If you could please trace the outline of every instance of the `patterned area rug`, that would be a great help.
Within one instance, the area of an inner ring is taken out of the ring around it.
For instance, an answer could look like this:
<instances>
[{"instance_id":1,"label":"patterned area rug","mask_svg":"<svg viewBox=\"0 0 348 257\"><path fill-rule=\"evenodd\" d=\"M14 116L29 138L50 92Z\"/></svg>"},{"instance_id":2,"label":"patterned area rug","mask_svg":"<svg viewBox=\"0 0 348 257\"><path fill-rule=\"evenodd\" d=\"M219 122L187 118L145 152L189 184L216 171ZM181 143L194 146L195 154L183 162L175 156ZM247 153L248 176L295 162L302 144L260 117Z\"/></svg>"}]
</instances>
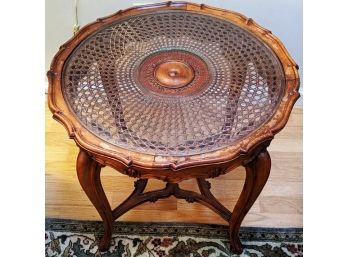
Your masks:
<instances>
[{"instance_id":1,"label":"patterned area rug","mask_svg":"<svg viewBox=\"0 0 348 257\"><path fill-rule=\"evenodd\" d=\"M50 219L46 219L45 246L45 256L48 257L112 257L226 257L243 256L258 257L262 256L273 257L298 257L303 256L303 234L302 229L297 228L285 229L263 228L252 228L242 227L240 231L240 237L245 249L241 255L237 255L233 254L229 251L227 226L217 225L176 223L147 223L125 222L114 222L114 233L112 237L110 249L106 252L100 252L97 246L98 240L103 230L102 223L93 221L81 221Z\"/></svg>"}]
</instances>

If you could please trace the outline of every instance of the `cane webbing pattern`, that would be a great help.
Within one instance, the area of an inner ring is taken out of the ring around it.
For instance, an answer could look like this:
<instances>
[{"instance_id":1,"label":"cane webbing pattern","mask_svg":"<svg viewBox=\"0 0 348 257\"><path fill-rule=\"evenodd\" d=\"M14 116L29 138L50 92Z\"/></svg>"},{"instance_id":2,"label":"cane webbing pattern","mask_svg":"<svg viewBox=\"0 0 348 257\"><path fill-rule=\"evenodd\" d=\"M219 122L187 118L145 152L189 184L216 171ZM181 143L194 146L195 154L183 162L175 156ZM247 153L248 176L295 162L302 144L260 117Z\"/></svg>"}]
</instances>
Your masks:
<instances>
[{"instance_id":1,"label":"cane webbing pattern","mask_svg":"<svg viewBox=\"0 0 348 257\"><path fill-rule=\"evenodd\" d=\"M166 156L181 156L205 153L231 145L247 136L271 118L283 94L285 85L283 69L277 57L269 47L250 32L224 19L194 12L178 10L167 10L128 17L101 28L80 43L65 62L63 71L62 88L65 99L82 124L95 135L112 144L138 152ZM156 77L159 65L168 62L179 66L183 73L189 75L173 87L163 85L162 81L176 75L175 70L162 80Z\"/></svg>"}]
</instances>

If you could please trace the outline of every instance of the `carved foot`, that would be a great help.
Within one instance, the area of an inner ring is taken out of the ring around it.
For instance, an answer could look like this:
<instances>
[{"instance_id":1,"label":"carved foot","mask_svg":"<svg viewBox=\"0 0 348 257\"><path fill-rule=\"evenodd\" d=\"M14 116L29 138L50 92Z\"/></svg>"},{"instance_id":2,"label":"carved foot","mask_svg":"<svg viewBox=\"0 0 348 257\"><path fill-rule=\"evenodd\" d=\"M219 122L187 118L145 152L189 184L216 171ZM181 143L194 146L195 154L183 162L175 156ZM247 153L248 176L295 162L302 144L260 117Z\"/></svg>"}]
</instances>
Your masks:
<instances>
[{"instance_id":1,"label":"carved foot","mask_svg":"<svg viewBox=\"0 0 348 257\"><path fill-rule=\"evenodd\" d=\"M230 251L235 254L242 254L243 250L243 247L240 241L239 237L232 239L230 239Z\"/></svg>"},{"instance_id":2,"label":"carved foot","mask_svg":"<svg viewBox=\"0 0 348 257\"><path fill-rule=\"evenodd\" d=\"M99 251L102 252L108 251L110 243L111 237L111 233L106 233L106 231L100 240L99 244L98 245Z\"/></svg>"}]
</instances>

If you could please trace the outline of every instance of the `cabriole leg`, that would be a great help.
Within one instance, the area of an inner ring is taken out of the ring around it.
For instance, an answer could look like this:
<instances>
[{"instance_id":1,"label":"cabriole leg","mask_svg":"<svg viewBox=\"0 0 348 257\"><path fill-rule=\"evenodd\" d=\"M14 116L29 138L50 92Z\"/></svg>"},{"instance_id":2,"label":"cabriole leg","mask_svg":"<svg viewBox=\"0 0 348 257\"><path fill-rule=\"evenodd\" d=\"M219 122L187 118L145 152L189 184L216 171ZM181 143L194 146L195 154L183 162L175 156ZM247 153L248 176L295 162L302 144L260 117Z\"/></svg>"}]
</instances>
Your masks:
<instances>
[{"instance_id":1,"label":"cabriole leg","mask_svg":"<svg viewBox=\"0 0 348 257\"><path fill-rule=\"evenodd\" d=\"M265 149L256 156L252 161L245 165L246 173L246 177L242 192L232 213L229 223L230 245L232 251L239 254L242 253L242 245L239 238L239 229L244 218L254 203L261 192L270 174L271 162L270 156L267 150Z\"/></svg>"},{"instance_id":2,"label":"cabriole leg","mask_svg":"<svg viewBox=\"0 0 348 257\"><path fill-rule=\"evenodd\" d=\"M80 151L77 160L77 173L80 184L90 200L93 204L99 213L103 221L104 229L104 234L100 241L99 246L99 251L105 251L108 249L112 233L112 225L113 221L111 208L101 184L100 175L101 168L100 164L93 160L84 150L80 149Z\"/></svg>"}]
</instances>

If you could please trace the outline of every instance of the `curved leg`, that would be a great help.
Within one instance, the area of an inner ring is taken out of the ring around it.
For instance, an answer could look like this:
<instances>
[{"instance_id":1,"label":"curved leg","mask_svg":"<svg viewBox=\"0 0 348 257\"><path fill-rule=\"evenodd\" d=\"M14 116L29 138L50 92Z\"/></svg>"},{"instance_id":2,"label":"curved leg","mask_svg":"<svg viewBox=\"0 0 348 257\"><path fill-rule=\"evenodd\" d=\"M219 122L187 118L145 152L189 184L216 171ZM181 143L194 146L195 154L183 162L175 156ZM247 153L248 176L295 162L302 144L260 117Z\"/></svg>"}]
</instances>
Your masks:
<instances>
[{"instance_id":1,"label":"curved leg","mask_svg":"<svg viewBox=\"0 0 348 257\"><path fill-rule=\"evenodd\" d=\"M246 177L244 186L240 196L234 209L231 216L229 223L230 243L231 251L238 253L242 253L242 245L239 238L239 229L242 222L244 218L250 209L261 192L270 174L271 162L270 156L266 149L265 149L256 156L252 161L245 165L246 171Z\"/></svg>"},{"instance_id":2,"label":"curved leg","mask_svg":"<svg viewBox=\"0 0 348 257\"><path fill-rule=\"evenodd\" d=\"M101 168L100 164L93 160L84 150L80 149L80 151L77 160L77 173L80 184L90 200L93 204L99 213L103 221L105 231L103 236L100 241L99 246L100 251L106 251L109 245L112 233L112 225L113 221L111 208L105 194L101 184L100 175Z\"/></svg>"}]
</instances>

